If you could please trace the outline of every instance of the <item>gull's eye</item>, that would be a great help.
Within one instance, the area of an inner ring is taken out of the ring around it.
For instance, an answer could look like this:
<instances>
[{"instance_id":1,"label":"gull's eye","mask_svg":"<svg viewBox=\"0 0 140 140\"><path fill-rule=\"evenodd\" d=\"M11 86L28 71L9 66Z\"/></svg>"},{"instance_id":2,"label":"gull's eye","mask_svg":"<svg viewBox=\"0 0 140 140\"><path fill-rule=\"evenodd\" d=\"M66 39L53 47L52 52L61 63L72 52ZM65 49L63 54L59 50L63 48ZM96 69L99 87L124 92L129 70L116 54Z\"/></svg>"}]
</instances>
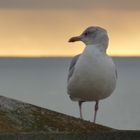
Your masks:
<instances>
[{"instance_id":1,"label":"gull's eye","mask_svg":"<svg viewBox=\"0 0 140 140\"><path fill-rule=\"evenodd\" d=\"M85 32L84 35L86 36L90 33L87 32Z\"/></svg>"}]
</instances>

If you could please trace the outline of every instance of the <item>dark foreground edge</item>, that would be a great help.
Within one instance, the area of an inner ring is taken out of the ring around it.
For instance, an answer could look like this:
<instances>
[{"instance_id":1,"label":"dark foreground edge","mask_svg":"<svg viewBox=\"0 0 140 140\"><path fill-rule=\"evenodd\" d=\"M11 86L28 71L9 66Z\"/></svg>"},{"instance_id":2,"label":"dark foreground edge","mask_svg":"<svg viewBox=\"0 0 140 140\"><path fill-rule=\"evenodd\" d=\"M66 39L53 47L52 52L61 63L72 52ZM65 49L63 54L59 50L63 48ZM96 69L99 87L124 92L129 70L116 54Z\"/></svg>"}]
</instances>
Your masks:
<instances>
[{"instance_id":1,"label":"dark foreground edge","mask_svg":"<svg viewBox=\"0 0 140 140\"><path fill-rule=\"evenodd\" d=\"M0 140L140 140L140 131L132 131L130 130L126 131L122 130L124 131L101 132L97 132L83 133L18 133L4 134L6 133L0 134Z\"/></svg>"}]
</instances>

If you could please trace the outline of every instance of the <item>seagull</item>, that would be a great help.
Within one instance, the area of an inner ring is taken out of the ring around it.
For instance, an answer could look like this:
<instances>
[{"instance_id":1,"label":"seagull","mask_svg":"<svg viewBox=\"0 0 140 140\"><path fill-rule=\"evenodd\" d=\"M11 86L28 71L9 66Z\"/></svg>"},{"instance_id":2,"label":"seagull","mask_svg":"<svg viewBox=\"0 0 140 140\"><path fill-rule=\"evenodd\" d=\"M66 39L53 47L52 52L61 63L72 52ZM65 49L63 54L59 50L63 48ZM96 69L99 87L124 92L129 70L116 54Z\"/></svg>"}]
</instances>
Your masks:
<instances>
[{"instance_id":1,"label":"seagull","mask_svg":"<svg viewBox=\"0 0 140 140\"><path fill-rule=\"evenodd\" d=\"M96 122L96 118L99 105L99 101L106 98L111 95L114 90L116 86L117 77L117 73L115 65L111 57L106 54L106 51L108 47L109 40L107 32L104 28L96 26L91 26L86 29L80 36L73 37L69 39L69 43L70 42L82 41L85 45L85 48L81 54L75 56L72 60L69 69L69 71L67 83L67 92L70 97L70 99L74 101L78 101L80 116L81 119L83 119L82 112L82 103L85 102L95 101L94 116L93 122L95 123Z\"/></svg>"}]
</instances>

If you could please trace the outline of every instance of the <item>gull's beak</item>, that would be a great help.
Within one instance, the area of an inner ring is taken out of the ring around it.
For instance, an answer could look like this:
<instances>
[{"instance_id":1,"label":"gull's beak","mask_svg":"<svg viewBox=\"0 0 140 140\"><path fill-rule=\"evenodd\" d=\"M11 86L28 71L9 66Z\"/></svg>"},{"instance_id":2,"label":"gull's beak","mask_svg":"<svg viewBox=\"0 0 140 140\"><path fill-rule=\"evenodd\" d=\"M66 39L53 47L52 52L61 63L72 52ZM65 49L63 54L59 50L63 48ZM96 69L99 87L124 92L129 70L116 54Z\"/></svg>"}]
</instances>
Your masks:
<instances>
[{"instance_id":1,"label":"gull's beak","mask_svg":"<svg viewBox=\"0 0 140 140\"><path fill-rule=\"evenodd\" d=\"M72 42L81 41L81 36L78 36L70 38L68 42Z\"/></svg>"}]
</instances>

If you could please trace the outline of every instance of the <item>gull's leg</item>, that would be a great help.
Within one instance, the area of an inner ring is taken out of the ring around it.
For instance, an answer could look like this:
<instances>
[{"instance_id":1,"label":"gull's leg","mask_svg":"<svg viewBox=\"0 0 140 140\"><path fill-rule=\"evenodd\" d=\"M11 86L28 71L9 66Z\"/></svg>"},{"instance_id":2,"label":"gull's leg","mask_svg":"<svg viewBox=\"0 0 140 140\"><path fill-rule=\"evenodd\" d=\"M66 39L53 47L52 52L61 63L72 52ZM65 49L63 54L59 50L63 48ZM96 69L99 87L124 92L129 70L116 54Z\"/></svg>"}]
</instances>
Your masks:
<instances>
[{"instance_id":1,"label":"gull's leg","mask_svg":"<svg viewBox=\"0 0 140 140\"><path fill-rule=\"evenodd\" d=\"M98 108L99 101L96 101L95 106L94 119L94 124L96 121L96 119Z\"/></svg>"},{"instance_id":2,"label":"gull's leg","mask_svg":"<svg viewBox=\"0 0 140 140\"><path fill-rule=\"evenodd\" d=\"M82 112L82 105L83 101L78 101L79 109L80 114L80 118L83 119Z\"/></svg>"}]
</instances>

